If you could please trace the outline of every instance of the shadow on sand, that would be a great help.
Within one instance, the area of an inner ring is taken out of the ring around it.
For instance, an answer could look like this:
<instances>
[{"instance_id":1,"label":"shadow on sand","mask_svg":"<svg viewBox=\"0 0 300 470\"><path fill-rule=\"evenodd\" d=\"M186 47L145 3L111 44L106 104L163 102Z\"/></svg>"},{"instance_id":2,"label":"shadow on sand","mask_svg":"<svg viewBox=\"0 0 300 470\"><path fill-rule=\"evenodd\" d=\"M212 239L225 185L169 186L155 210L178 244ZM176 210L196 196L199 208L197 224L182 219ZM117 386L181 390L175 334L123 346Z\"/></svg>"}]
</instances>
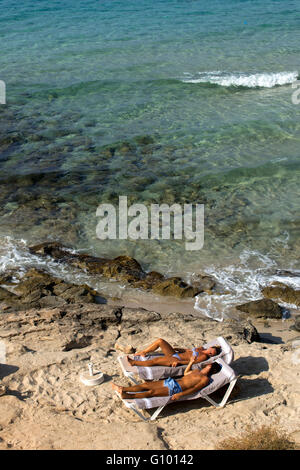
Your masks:
<instances>
[{"instance_id":1,"label":"shadow on sand","mask_svg":"<svg viewBox=\"0 0 300 470\"><path fill-rule=\"evenodd\" d=\"M0 380L7 376L12 374L18 371L19 369L19 367L11 365L4 364L0 364Z\"/></svg>"},{"instance_id":2,"label":"shadow on sand","mask_svg":"<svg viewBox=\"0 0 300 470\"><path fill-rule=\"evenodd\" d=\"M237 375L257 375L265 371L269 371L269 366L267 360L263 357L259 357L248 356L244 357L241 357L233 362L232 367Z\"/></svg>"}]
</instances>

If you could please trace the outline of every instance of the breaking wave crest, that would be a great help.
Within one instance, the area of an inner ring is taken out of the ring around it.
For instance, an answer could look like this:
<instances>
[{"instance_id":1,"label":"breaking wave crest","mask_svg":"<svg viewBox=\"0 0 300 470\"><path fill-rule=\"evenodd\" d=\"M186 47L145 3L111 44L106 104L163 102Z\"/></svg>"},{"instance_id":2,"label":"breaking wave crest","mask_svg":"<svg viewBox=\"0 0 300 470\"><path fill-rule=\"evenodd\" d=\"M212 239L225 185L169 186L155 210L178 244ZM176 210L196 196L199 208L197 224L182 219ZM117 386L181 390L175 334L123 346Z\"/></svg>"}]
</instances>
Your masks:
<instances>
[{"instance_id":1,"label":"breaking wave crest","mask_svg":"<svg viewBox=\"0 0 300 470\"><path fill-rule=\"evenodd\" d=\"M212 267L205 269L205 273L213 276L217 283L222 288L223 294L219 292L215 295L201 294L196 297L194 306L195 310L207 317L218 321L222 321L226 318L231 317L232 311L236 305L263 298L261 288L271 284L275 281L281 282L297 290L300 290L300 271L293 269L289 271L284 271L280 270L275 258L270 254L264 255L256 251L246 250L240 254L240 263L220 268ZM294 309L298 306L279 301L281 306L288 309Z\"/></svg>"},{"instance_id":2,"label":"breaking wave crest","mask_svg":"<svg viewBox=\"0 0 300 470\"><path fill-rule=\"evenodd\" d=\"M255 88L259 87L264 88L271 88L276 86L290 84L294 82L298 79L298 72L296 71L289 72L267 73L248 74L244 73L229 73L216 71L214 72L200 72L194 75L185 72L185 77L182 81L185 83L209 83L226 87L238 87Z\"/></svg>"}]
</instances>

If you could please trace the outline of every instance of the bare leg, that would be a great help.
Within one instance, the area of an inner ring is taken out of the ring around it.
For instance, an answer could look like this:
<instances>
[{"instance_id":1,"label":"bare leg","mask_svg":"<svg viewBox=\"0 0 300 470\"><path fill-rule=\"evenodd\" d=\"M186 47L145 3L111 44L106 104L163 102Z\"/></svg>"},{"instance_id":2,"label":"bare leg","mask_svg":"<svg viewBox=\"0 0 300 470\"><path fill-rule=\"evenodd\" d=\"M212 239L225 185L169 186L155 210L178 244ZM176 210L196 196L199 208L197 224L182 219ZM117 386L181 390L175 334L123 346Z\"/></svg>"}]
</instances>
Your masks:
<instances>
[{"instance_id":1,"label":"bare leg","mask_svg":"<svg viewBox=\"0 0 300 470\"><path fill-rule=\"evenodd\" d=\"M161 338L160 338L155 341L149 346L145 349L141 351L134 353L137 355L144 356L151 352L153 352L160 348L162 351L164 355L169 355L171 356L176 352L174 348L166 341Z\"/></svg>"},{"instance_id":2,"label":"bare leg","mask_svg":"<svg viewBox=\"0 0 300 470\"><path fill-rule=\"evenodd\" d=\"M146 398L162 396L168 396L169 392L168 388L163 385L163 380L154 382L144 383L137 385L126 387L119 386L113 383L112 388L120 393L122 398L129 399L142 398Z\"/></svg>"},{"instance_id":3,"label":"bare leg","mask_svg":"<svg viewBox=\"0 0 300 470\"><path fill-rule=\"evenodd\" d=\"M157 392L149 391L151 390L145 392L139 393L130 393L122 392L121 396L125 399L140 399L145 398L158 397L167 396L169 395L168 390L169 389L163 390L163 389L160 391L155 391Z\"/></svg>"},{"instance_id":4,"label":"bare leg","mask_svg":"<svg viewBox=\"0 0 300 470\"><path fill-rule=\"evenodd\" d=\"M135 392L140 392L147 391L152 387L147 386L147 383L144 383L126 387L117 385L118 384L112 383L111 385L113 389L119 392L119 393L126 392L130 392L128 391Z\"/></svg>"},{"instance_id":5,"label":"bare leg","mask_svg":"<svg viewBox=\"0 0 300 470\"><path fill-rule=\"evenodd\" d=\"M169 392L168 388L164 386L157 382L152 382L151 385L153 386L148 388L148 390L137 393L130 393L127 391L123 390L121 394L122 398L129 399L149 398L154 397L168 396ZM133 392L132 388L131 391Z\"/></svg>"},{"instance_id":6,"label":"bare leg","mask_svg":"<svg viewBox=\"0 0 300 470\"><path fill-rule=\"evenodd\" d=\"M171 356L161 356L151 359L143 361L134 360L127 356L129 363L133 366L151 367L152 366L167 366L171 367L174 360L175 359Z\"/></svg>"}]
</instances>

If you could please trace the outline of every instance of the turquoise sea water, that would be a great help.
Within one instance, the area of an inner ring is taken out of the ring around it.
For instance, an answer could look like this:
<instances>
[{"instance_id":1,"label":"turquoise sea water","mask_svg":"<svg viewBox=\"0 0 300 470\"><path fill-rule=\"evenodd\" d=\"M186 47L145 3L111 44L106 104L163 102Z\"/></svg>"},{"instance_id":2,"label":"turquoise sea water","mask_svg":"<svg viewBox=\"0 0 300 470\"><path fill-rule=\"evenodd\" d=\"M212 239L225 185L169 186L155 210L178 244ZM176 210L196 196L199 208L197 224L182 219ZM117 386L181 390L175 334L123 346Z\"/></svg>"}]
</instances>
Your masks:
<instances>
[{"instance_id":1,"label":"turquoise sea water","mask_svg":"<svg viewBox=\"0 0 300 470\"><path fill-rule=\"evenodd\" d=\"M62 241L77 249L108 256L126 253L136 257L146 268L189 275L195 271L232 272L242 266L255 276L257 269L299 269L300 241L300 105L292 104L293 84L300 74L300 3L296 0L151 0L71 0L58 1L40 0L0 0L0 80L6 81L7 105L0 105L0 227L3 266L7 266L8 247L22 239L28 244L53 239ZM117 204L119 195L127 195L130 203L205 203L205 245L200 252L186 252L184 241L101 241L96 238L96 207L103 202Z\"/></svg>"}]
</instances>

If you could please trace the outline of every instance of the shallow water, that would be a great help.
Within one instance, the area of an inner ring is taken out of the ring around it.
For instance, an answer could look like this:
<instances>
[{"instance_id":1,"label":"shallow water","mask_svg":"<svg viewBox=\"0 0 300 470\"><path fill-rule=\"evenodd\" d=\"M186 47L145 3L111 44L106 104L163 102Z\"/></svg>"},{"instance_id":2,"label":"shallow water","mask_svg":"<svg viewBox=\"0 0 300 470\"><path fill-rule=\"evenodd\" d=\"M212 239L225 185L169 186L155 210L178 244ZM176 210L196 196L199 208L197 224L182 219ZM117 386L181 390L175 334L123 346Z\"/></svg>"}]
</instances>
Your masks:
<instances>
[{"instance_id":1,"label":"shallow water","mask_svg":"<svg viewBox=\"0 0 300 470\"><path fill-rule=\"evenodd\" d=\"M28 244L48 240L60 240L76 249L107 256L129 254L137 258L145 268L180 274L187 278L194 272L213 272L227 286L236 275L239 280L233 291L239 298L258 295L257 276L267 278L270 274L269 268L299 270L300 241L299 237L300 177L299 150L300 128L300 105L292 104L293 84L299 73L300 5L296 0L258 1L245 2L240 0L217 1L155 0L151 2L134 0L106 1L26 1L1 0L0 35L3 44L9 45L0 56L0 79L7 83L7 105L0 105L0 229L2 248L2 270L8 258L7 235L18 251L20 238ZM117 205L119 195L127 195L130 203L205 204L205 247L198 252L186 251L184 240L129 240L101 241L96 238L96 209L100 203L109 202ZM15 262L24 263L22 256Z\"/></svg>"}]
</instances>

